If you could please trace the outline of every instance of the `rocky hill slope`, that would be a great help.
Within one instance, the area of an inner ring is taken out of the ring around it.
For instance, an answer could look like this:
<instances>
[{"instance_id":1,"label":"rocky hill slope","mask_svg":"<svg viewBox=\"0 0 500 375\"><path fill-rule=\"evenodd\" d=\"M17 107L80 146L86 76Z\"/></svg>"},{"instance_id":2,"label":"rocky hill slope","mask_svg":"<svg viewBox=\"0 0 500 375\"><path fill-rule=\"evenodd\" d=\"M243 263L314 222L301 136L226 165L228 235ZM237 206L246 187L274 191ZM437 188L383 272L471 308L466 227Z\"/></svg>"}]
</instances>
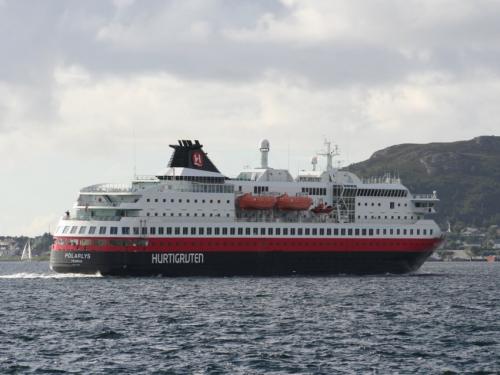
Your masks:
<instances>
[{"instance_id":1,"label":"rocky hill slope","mask_svg":"<svg viewBox=\"0 0 500 375\"><path fill-rule=\"evenodd\" d=\"M481 136L471 140L446 143L414 144L403 144L389 147L376 152L366 161L350 165L346 169L355 173L361 177L381 176L388 172L400 176L404 185L408 187L413 193L429 193L436 190L441 201L438 207L439 213L436 218L440 224L445 225L448 220L453 225L487 226L500 223L500 136Z\"/></svg>"}]
</instances>

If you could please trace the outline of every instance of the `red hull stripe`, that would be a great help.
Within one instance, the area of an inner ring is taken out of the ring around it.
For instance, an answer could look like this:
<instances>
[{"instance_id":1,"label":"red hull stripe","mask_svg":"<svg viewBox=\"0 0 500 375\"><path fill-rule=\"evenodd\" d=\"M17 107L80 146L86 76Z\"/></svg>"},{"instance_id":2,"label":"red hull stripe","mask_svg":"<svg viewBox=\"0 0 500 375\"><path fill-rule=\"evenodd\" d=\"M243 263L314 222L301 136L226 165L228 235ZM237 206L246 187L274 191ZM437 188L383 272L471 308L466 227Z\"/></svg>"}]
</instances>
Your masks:
<instances>
[{"instance_id":1,"label":"red hull stripe","mask_svg":"<svg viewBox=\"0 0 500 375\"><path fill-rule=\"evenodd\" d=\"M53 246L53 251L64 251L129 252L241 252L272 251L295 252L299 251L324 252L425 252L435 249L441 242L440 238L417 239L399 238L294 238L246 238L198 237L154 238L141 239L127 238L70 238L64 237L65 243L61 245L57 240ZM72 239L75 244L70 244Z\"/></svg>"}]
</instances>

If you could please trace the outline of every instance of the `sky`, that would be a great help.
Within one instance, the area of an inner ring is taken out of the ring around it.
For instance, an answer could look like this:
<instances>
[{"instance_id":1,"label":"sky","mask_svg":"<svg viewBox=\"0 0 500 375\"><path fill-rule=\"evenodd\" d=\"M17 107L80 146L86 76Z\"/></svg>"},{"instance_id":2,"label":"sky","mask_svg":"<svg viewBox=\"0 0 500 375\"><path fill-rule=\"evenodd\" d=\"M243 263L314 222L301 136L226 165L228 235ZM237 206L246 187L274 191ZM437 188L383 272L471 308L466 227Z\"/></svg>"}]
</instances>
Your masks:
<instances>
[{"instance_id":1,"label":"sky","mask_svg":"<svg viewBox=\"0 0 500 375\"><path fill-rule=\"evenodd\" d=\"M234 176L245 166L259 165L258 143L263 137L270 140L269 165L278 168L289 168L292 173L309 168L311 157L322 148L325 137L339 146L338 166L368 159L373 152L395 144L441 142L469 139L481 135L500 135L500 1L472 0L313 0L84 0L0 0L0 235L37 235L55 228L59 216L72 205L81 187L103 182L128 182L136 174L153 174L165 168L170 156L170 145L181 139L199 139L215 165L227 176Z\"/></svg>"}]
</instances>

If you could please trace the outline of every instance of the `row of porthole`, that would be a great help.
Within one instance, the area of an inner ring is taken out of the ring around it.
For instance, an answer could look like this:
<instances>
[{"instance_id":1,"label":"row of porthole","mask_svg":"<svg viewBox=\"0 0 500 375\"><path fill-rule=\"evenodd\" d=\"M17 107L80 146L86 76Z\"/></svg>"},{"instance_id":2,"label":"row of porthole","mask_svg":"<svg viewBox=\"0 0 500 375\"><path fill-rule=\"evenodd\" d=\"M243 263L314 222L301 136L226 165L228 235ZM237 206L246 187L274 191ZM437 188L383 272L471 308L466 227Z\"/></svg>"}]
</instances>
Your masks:
<instances>
[{"instance_id":1,"label":"row of porthole","mask_svg":"<svg viewBox=\"0 0 500 375\"><path fill-rule=\"evenodd\" d=\"M377 216L377 217L372 215L370 218L373 219L381 219L381 216ZM393 220L395 219L395 216L391 216L390 219ZM410 216L410 220L413 220L414 218L414 216ZM400 220L401 220L401 216L397 216L397 219ZM364 219L368 219L368 216L366 215L365 214ZM384 219L388 220L388 216L384 216ZM404 215L404 220L408 220L406 215L405 217ZM358 215L358 219L361 219L361 215ZM420 216L417 216L417 220L421 219L420 218Z\"/></svg>"},{"instance_id":2,"label":"row of porthole","mask_svg":"<svg viewBox=\"0 0 500 375\"><path fill-rule=\"evenodd\" d=\"M221 217L221 214L219 213L215 214L211 213L207 216L211 217ZM177 217L182 217L183 215L182 213L178 213ZM183 216L190 217L190 213L185 213L185 215ZM194 213L193 215L194 217L198 217L198 213ZM151 213L147 212L146 215L147 216L152 216ZM175 215L172 211L170 214L171 217L175 216ZM206 216L205 213L203 213L199 216L204 217ZM159 215L156 211L153 216L159 216ZM165 212L164 213L163 211L162 216L167 216ZM226 217L230 217L230 214L228 213L227 212Z\"/></svg>"},{"instance_id":3,"label":"row of porthole","mask_svg":"<svg viewBox=\"0 0 500 375\"><path fill-rule=\"evenodd\" d=\"M208 203L213 204L214 202L214 200L210 199ZM164 197L161 202L166 203L167 200ZM178 203L183 203L183 199L178 199ZM156 198L154 200L155 203L159 202L159 200L160 199ZM151 199L147 197L146 202L151 202ZM202 198L201 203L206 203L206 200ZM174 203L175 200L174 199L170 199L170 203ZM194 203L198 203L198 199L194 199L193 202ZM190 203L190 199L186 199L186 202L184 203ZM217 200L217 204L221 204L221 200ZM226 200L226 204L230 204L230 200Z\"/></svg>"},{"instance_id":4,"label":"row of porthole","mask_svg":"<svg viewBox=\"0 0 500 375\"><path fill-rule=\"evenodd\" d=\"M376 204L380 207L381 207L381 203L379 202ZM365 201L364 206L368 206L368 203L366 202ZM371 206L375 206L375 203L373 202L372 201ZM397 203L398 207L402 206L401 205L401 203ZM358 202L358 206L361 206L361 202ZM404 203L404 207L407 207L407 203Z\"/></svg>"}]
</instances>

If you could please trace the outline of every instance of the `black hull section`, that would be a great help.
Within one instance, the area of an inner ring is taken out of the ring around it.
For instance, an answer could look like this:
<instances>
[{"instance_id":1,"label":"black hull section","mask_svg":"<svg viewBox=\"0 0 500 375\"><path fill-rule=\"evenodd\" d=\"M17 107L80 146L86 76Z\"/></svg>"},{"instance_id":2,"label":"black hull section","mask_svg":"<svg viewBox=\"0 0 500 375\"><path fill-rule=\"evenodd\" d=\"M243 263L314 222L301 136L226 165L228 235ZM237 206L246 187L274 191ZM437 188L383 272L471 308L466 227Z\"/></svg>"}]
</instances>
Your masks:
<instances>
[{"instance_id":1,"label":"black hull section","mask_svg":"<svg viewBox=\"0 0 500 375\"><path fill-rule=\"evenodd\" d=\"M396 252L392 251L368 252L228 252L183 253L117 252L51 251L50 266L55 272L131 276L161 275L166 276L279 276L293 275L380 274L388 273L397 274L407 273L417 270L434 251L430 250L425 252Z\"/></svg>"}]
</instances>

